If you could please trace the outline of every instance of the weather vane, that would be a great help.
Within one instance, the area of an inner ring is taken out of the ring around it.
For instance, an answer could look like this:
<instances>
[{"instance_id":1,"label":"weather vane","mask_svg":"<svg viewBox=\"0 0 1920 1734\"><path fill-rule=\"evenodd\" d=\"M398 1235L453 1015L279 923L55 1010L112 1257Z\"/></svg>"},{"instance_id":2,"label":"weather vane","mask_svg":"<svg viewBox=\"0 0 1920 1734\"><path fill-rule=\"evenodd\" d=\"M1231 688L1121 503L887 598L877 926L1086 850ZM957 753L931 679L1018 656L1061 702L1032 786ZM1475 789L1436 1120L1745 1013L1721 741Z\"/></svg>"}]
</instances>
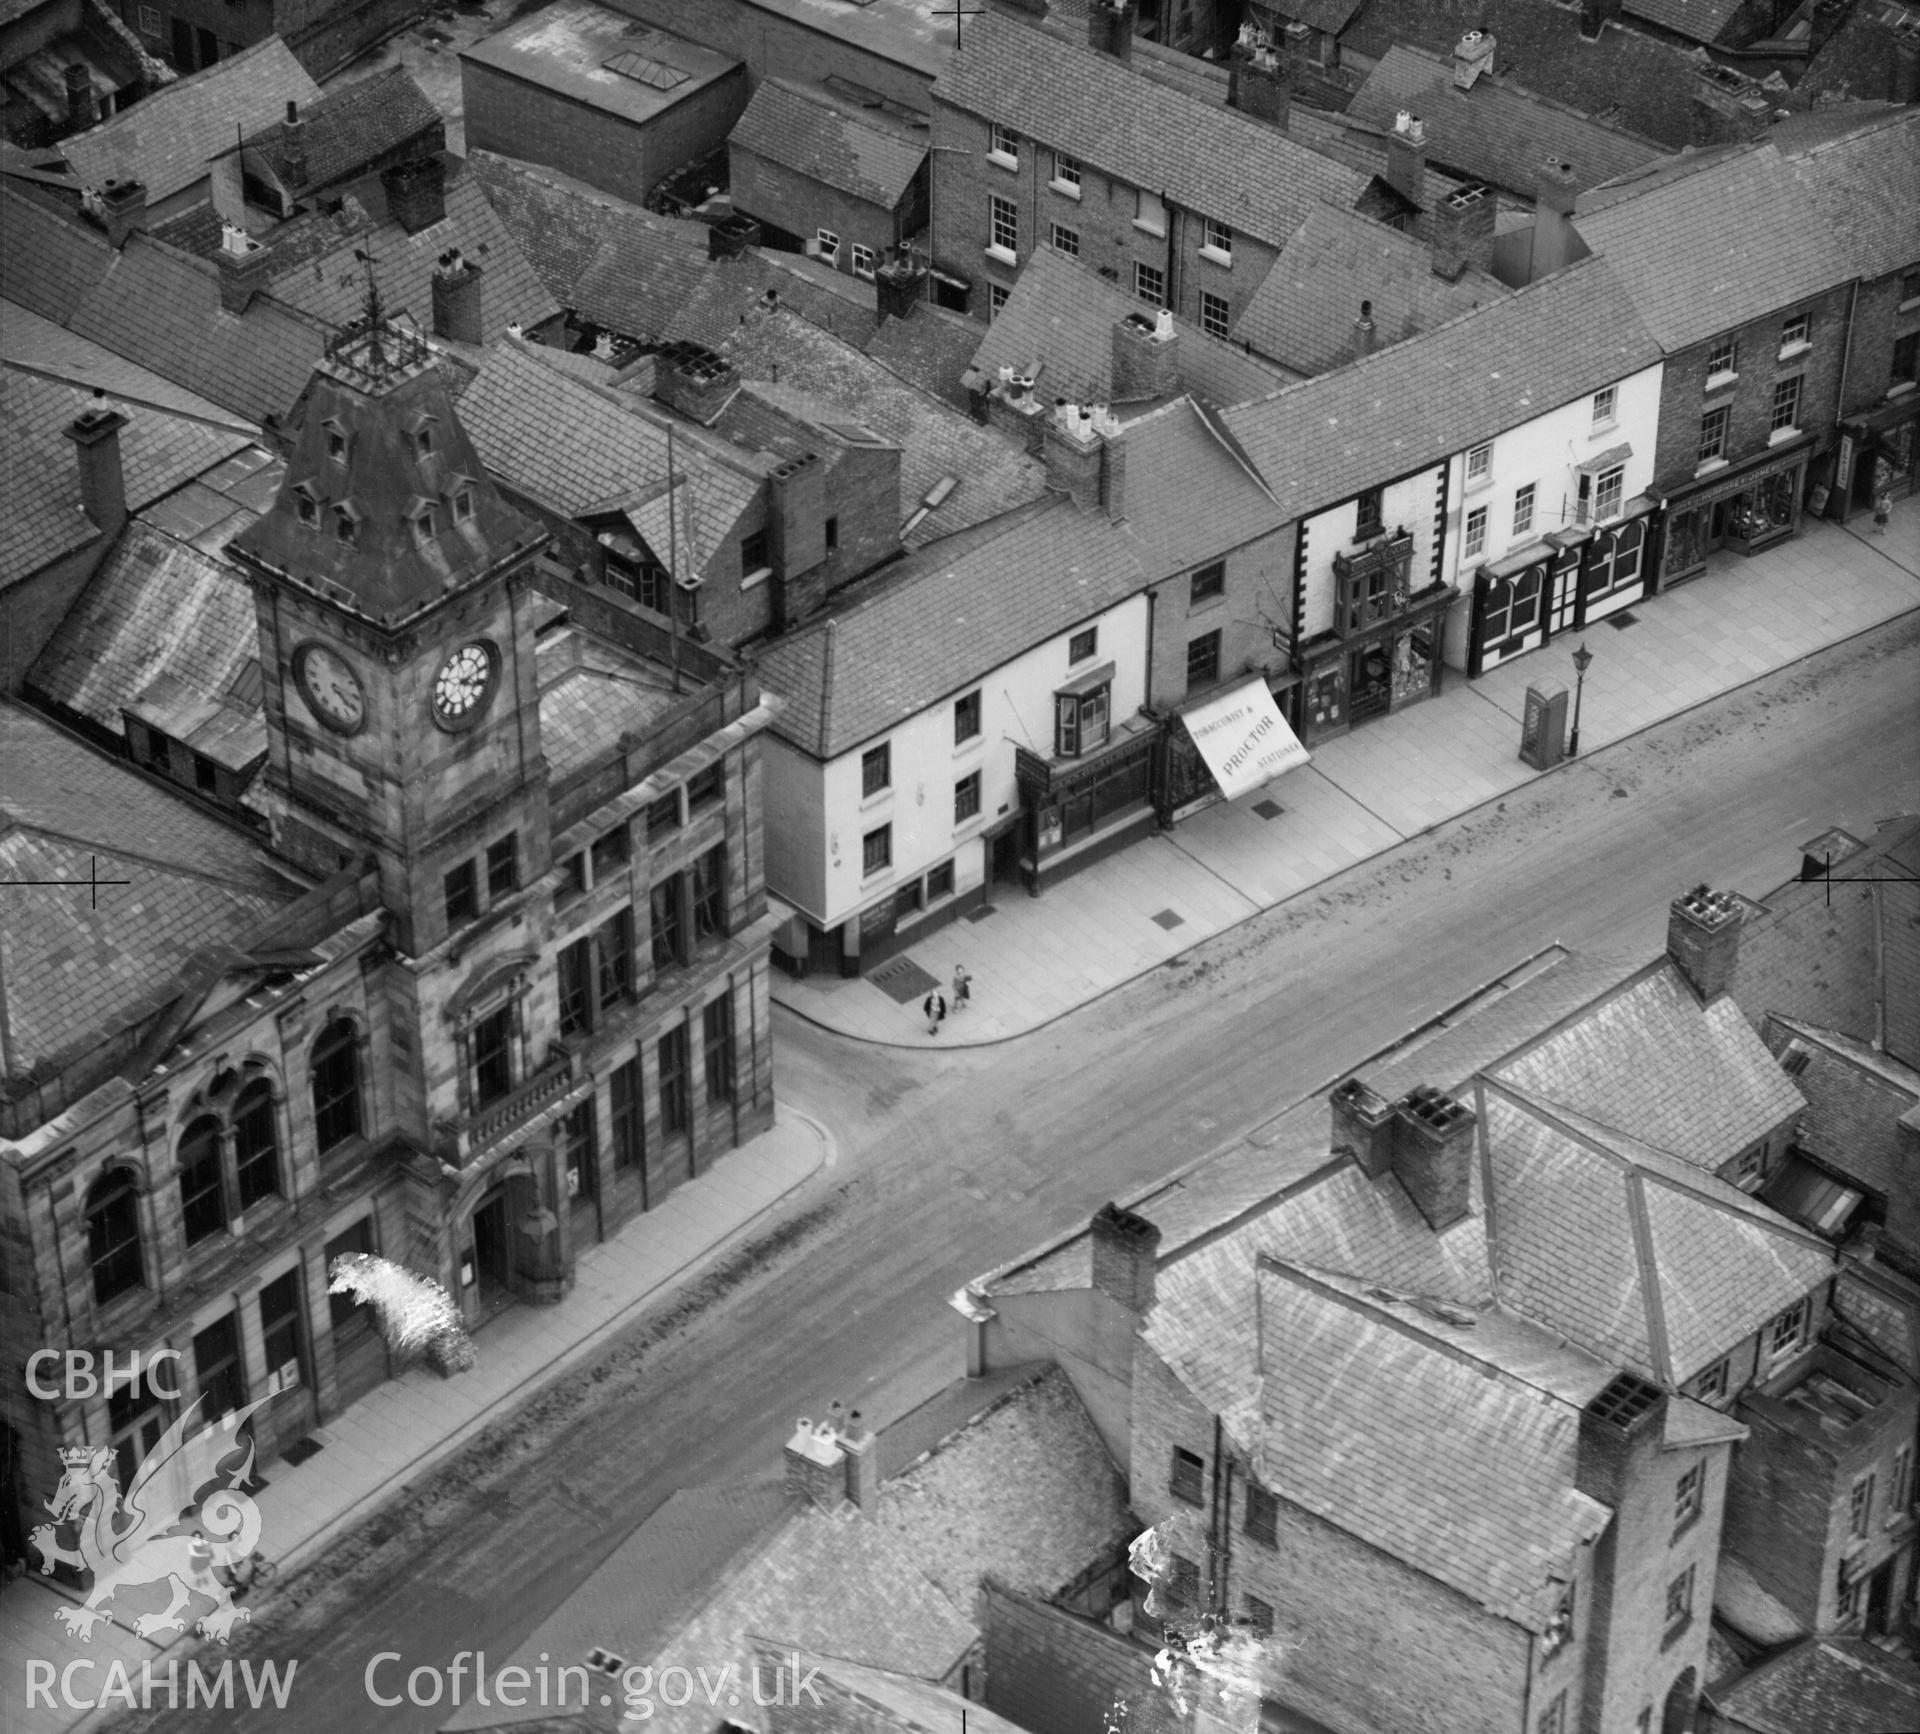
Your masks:
<instances>
[{"instance_id":1,"label":"weather vane","mask_svg":"<svg viewBox=\"0 0 1920 1734\"><path fill-rule=\"evenodd\" d=\"M90 907L98 909L98 891L102 886L131 885L130 879L100 878L97 869L97 855L89 855L89 876L86 880L64 878L54 879L0 879L0 885L17 886L50 886L88 889L90 893Z\"/></svg>"}]
</instances>

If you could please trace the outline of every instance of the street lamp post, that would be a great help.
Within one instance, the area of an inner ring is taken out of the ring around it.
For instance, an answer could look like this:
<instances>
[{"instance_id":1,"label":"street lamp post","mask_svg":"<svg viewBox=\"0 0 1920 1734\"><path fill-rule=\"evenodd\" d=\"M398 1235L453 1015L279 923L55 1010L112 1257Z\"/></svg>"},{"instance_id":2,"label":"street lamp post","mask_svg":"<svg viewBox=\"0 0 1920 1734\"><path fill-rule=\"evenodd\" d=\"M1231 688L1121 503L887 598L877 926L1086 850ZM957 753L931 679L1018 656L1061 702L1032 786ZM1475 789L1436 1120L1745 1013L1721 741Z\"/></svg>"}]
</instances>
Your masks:
<instances>
[{"instance_id":1,"label":"street lamp post","mask_svg":"<svg viewBox=\"0 0 1920 1734\"><path fill-rule=\"evenodd\" d=\"M1583 639L1571 656L1576 670L1576 692L1572 724L1568 746L1568 757L1578 756L1579 746L1581 706L1585 674L1593 659L1593 655L1587 648Z\"/></svg>"}]
</instances>

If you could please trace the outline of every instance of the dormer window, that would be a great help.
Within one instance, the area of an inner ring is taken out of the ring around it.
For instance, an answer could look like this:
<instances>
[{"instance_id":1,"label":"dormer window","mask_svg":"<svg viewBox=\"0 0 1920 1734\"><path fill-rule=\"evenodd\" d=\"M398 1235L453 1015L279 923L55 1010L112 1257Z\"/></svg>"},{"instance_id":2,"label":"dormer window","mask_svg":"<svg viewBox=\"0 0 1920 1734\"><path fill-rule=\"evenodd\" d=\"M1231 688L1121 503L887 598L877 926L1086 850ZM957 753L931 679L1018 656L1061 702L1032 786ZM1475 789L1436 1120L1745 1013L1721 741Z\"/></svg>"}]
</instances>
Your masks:
<instances>
[{"instance_id":1,"label":"dormer window","mask_svg":"<svg viewBox=\"0 0 1920 1734\"><path fill-rule=\"evenodd\" d=\"M342 545L350 547L356 545L358 521L351 508L345 505L340 505L335 507L334 520L334 532L336 540Z\"/></svg>"},{"instance_id":2,"label":"dormer window","mask_svg":"<svg viewBox=\"0 0 1920 1734\"><path fill-rule=\"evenodd\" d=\"M472 488L462 487L453 495L453 514L455 522L462 524L470 522L474 514L474 501Z\"/></svg>"},{"instance_id":3,"label":"dormer window","mask_svg":"<svg viewBox=\"0 0 1920 1734\"><path fill-rule=\"evenodd\" d=\"M415 540L418 545L424 548L432 545L436 532L436 515L433 507L429 506L419 511L411 520Z\"/></svg>"},{"instance_id":4,"label":"dormer window","mask_svg":"<svg viewBox=\"0 0 1920 1734\"><path fill-rule=\"evenodd\" d=\"M319 503L311 493L302 484L294 489L294 500L297 517L300 524L307 528L317 528L319 520Z\"/></svg>"},{"instance_id":5,"label":"dormer window","mask_svg":"<svg viewBox=\"0 0 1920 1734\"><path fill-rule=\"evenodd\" d=\"M345 430L337 421L329 419L325 424L328 456L335 462L344 463L347 457L347 440Z\"/></svg>"},{"instance_id":6,"label":"dormer window","mask_svg":"<svg viewBox=\"0 0 1920 1734\"><path fill-rule=\"evenodd\" d=\"M425 459L433 456L437 448L434 427L435 417L424 415L413 423L410 431L418 458Z\"/></svg>"}]
</instances>

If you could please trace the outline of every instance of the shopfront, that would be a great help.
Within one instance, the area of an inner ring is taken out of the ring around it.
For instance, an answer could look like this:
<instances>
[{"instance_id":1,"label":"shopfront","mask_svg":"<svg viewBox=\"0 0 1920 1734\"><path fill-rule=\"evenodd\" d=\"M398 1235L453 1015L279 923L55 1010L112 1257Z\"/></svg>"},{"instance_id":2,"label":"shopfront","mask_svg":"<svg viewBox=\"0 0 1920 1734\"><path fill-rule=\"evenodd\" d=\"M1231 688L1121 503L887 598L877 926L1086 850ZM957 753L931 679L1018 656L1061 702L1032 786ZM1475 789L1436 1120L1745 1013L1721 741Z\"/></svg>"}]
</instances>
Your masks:
<instances>
[{"instance_id":1,"label":"shopfront","mask_svg":"<svg viewBox=\"0 0 1920 1734\"><path fill-rule=\"evenodd\" d=\"M1646 545L1654 504L1650 496L1639 496L1624 505L1618 518L1606 524L1570 527L1479 569L1474 578L1467 662L1469 677L1475 677L1568 631L1578 631L1629 606L1647 593Z\"/></svg>"},{"instance_id":2,"label":"shopfront","mask_svg":"<svg viewBox=\"0 0 1920 1734\"><path fill-rule=\"evenodd\" d=\"M1218 802L1252 792L1308 762L1309 757L1282 713L1278 695L1266 675L1257 675L1185 705L1170 719L1161 739L1155 778L1155 806L1164 827ZM1283 676L1283 691L1296 683Z\"/></svg>"},{"instance_id":3,"label":"shopfront","mask_svg":"<svg viewBox=\"0 0 1920 1734\"><path fill-rule=\"evenodd\" d=\"M1704 573L1712 554L1725 548L1745 555L1761 551L1790 538L1798 529L1814 436L1810 436L1688 484L1668 497L1657 590Z\"/></svg>"},{"instance_id":4,"label":"shopfront","mask_svg":"<svg viewBox=\"0 0 1920 1734\"><path fill-rule=\"evenodd\" d=\"M1149 830L1153 824L1152 769L1160 730L1157 723L1143 714L1115 727L1097 747L1082 739L1079 755L1060 750L1050 760L1017 745L1015 755L1015 775L1023 809L1018 870L1030 894L1038 895L1044 883L1084 866Z\"/></svg>"},{"instance_id":5,"label":"shopfront","mask_svg":"<svg viewBox=\"0 0 1920 1734\"><path fill-rule=\"evenodd\" d=\"M1901 399L1841 423L1834 461L1833 500L1828 513L1843 521L1858 513L1871 512L1874 500L1887 493L1897 500L1920 492L1920 391L1908 391Z\"/></svg>"}]
</instances>

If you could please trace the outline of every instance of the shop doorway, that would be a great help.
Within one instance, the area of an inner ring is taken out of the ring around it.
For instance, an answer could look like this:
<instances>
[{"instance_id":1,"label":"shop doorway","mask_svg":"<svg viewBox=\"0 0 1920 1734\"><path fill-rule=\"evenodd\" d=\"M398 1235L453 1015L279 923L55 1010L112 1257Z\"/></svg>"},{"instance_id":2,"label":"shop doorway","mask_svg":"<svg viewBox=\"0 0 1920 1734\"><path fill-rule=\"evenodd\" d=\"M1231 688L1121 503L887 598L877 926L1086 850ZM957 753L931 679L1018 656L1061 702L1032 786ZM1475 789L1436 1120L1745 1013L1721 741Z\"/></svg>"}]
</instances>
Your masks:
<instances>
[{"instance_id":1,"label":"shop doorway","mask_svg":"<svg viewBox=\"0 0 1920 1734\"><path fill-rule=\"evenodd\" d=\"M1351 653L1349 671L1349 720L1353 726L1385 713L1391 708L1392 694L1388 645L1375 642Z\"/></svg>"},{"instance_id":2,"label":"shop doorway","mask_svg":"<svg viewBox=\"0 0 1920 1734\"><path fill-rule=\"evenodd\" d=\"M1017 884L1020 880L1020 866L1022 842L1022 826L1011 825L992 840L989 879L994 884Z\"/></svg>"},{"instance_id":3,"label":"shop doorway","mask_svg":"<svg viewBox=\"0 0 1920 1734\"><path fill-rule=\"evenodd\" d=\"M1866 1586L1866 1603L1862 1636L1870 1638L1887 1633L1891 1627L1892 1581L1895 1561L1887 1560L1869 1576Z\"/></svg>"}]
</instances>

